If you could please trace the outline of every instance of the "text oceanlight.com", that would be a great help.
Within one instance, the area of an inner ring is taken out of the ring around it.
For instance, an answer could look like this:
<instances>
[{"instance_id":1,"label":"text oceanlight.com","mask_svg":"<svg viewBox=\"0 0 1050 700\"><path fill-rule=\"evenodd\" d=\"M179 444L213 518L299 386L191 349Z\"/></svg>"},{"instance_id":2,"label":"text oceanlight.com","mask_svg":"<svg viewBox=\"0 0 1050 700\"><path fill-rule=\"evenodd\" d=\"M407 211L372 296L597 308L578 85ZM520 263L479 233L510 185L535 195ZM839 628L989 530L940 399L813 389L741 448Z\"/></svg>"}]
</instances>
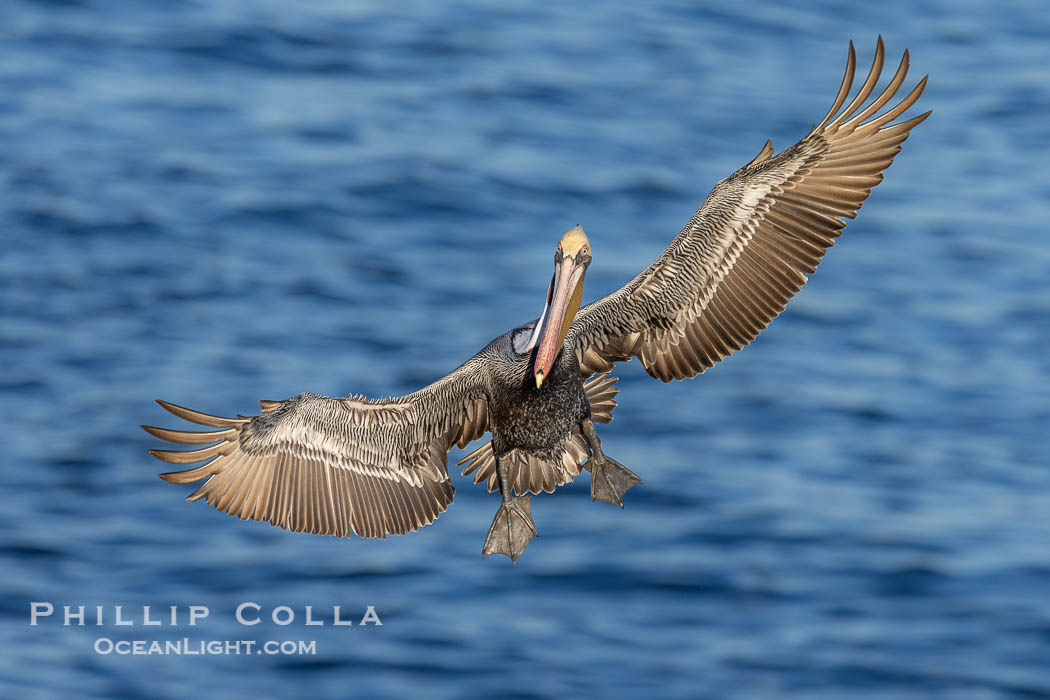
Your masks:
<instances>
[{"instance_id":1,"label":"text oceanlight.com","mask_svg":"<svg viewBox=\"0 0 1050 700\"><path fill-rule=\"evenodd\" d=\"M106 637L99 637L94 644L95 652L102 655L114 654L121 655L250 655L254 654L277 655L316 655L316 641L296 640L258 642L254 640L193 640L186 638L178 640L153 641L141 640L121 640L115 641Z\"/></svg>"},{"instance_id":2,"label":"text oceanlight.com","mask_svg":"<svg viewBox=\"0 0 1050 700\"><path fill-rule=\"evenodd\" d=\"M206 626L213 612L207 605L59 605L46 601L34 601L29 604L29 626L92 627L128 630L128 628L199 628ZM177 639L125 639L116 636L99 636L94 643L94 652L104 655L313 655L317 653L316 641L307 639L291 640L257 640L205 639L185 637ZM271 608L246 600L228 612L240 626L249 627L274 625L287 629L291 624L301 628L331 627L337 628L382 627L383 623L373 605L354 610L337 605L326 607L276 605Z\"/></svg>"}]
</instances>

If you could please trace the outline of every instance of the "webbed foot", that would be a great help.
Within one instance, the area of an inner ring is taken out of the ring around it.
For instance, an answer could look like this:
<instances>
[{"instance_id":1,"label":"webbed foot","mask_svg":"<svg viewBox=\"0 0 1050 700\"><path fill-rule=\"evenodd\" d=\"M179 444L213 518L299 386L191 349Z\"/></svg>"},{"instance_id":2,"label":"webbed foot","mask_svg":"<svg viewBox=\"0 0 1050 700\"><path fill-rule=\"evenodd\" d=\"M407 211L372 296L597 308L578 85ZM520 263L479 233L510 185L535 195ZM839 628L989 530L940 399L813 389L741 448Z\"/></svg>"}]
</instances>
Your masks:
<instances>
[{"instance_id":1,"label":"webbed foot","mask_svg":"<svg viewBox=\"0 0 1050 700\"><path fill-rule=\"evenodd\" d=\"M632 487L641 483L641 479L631 471L615 460L606 455L598 461L594 456L583 466L591 471L591 494L592 500L598 500L623 507L623 495Z\"/></svg>"},{"instance_id":2,"label":"webbed foot","mask_svg":"<svg viewBox=\"0 0 1050 700\"><path fill-rule=\"evenodd\" d=\"M483 547L483 555L498 554L505 554L515 561L522 554L537 532L531 513L531 496L507 498L495 515Z\"/></svg>"}]
</instances>

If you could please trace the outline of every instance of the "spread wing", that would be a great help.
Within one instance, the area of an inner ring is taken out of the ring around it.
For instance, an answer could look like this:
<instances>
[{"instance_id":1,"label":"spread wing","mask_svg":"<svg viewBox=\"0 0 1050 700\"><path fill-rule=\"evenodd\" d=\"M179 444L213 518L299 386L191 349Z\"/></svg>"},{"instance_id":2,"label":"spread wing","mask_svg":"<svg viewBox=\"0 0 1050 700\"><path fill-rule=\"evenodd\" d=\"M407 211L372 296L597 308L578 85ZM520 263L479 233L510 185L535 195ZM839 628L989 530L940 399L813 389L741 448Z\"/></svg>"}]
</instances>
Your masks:
<instances>
[{"instance_id":1,"label":"spread wing","mask_svg":"<svg viewBox=\"0 0 1050 700\"><path fill-rule=\"evenodd\" d=\"M846 72L837 97L825 118L800 142L776 156L769 141L754 160L719 183L663 254L625 287L579 311L567 339L575 344L584 376L611 370L613 362L639 357L650 376L666 381L693 377L754 340L805 283L845 225L843 218L854 218L873 187L878 184L912 128L924 120L930 112L896 124L890 124L914 104L924 89L926 77L897 105L880 113L902 85L908 70L908 51L886 89L865 107L883 68L884 46L880 36L872 69L855 98L843 109L855 72L855 52L851 41Z\"/></svg>"},{"instance_id":2,"label":"spread wing","mask_svg":"<svg viewBox=\"0 0 1050 700\"><path fill-rule=\"evenodd\" d=\"M281 402L261 401L262 416L225 418L202 413L157 400L167 411L194 423L218 429L205 432L187 432L143 426L152 435L181 445L210 445L189 451L150 451L156 458L175 464L207 463L189 470L160 474L168 482L182 484L208 478L187 500L203 499L218 509L244 519L262 520L286 529L321 534L385 538L386 534L404 534L430 523L452 502L454 491L447 471L447 452L454 443L462 447L486 432L488 423L486 373L478 356L443 379L411 395L374 401L360 396L334 398L305 393Z\"/></svg>"}]
</instances>

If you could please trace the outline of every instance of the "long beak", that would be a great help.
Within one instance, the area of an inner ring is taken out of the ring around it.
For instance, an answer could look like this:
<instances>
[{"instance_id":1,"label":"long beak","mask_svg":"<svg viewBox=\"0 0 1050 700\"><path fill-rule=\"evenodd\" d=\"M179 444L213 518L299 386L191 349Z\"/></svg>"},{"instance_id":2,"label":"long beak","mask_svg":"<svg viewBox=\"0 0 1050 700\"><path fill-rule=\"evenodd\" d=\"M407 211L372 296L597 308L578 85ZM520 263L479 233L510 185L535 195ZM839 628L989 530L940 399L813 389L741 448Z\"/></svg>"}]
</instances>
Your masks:
<instances>
[{"instance_id":1,"label":"long beak","mask_svg":"<svg viewBox=\"0 0 1050 700\"><path fill-rule=\"evenodd\" d=\"M582 296L582 280L586 266L578 263L574 257L565 256L556 265L551 294L542 318L542 328L534 366L534 374L537 388L540 388L545 378L549 373L560 350L565 337L579 307Z\"/></svg>"}]
</instances>

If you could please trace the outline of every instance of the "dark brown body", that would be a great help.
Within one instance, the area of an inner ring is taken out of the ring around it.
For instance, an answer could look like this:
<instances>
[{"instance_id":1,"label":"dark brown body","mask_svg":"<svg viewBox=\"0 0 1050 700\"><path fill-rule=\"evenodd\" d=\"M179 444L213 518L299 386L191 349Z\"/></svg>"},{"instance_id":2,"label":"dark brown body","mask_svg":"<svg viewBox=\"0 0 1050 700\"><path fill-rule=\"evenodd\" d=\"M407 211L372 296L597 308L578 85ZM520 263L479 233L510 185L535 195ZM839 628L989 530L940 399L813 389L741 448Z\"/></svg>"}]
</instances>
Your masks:
<instances>
[{"instance_id":1,"label":"dark brown body","mask_svg":"<svg viewBox=\"0 0 1050 700\"><path fill-rule=\"evenodd\" d=\"M512 373L493 373L493 392L489 400L489 417L495 453L499 457L514 449L532 451L545 450L563 443L567 435L583 421L591 416L590 406L586 397L575 352L570 351L561 353L542 387L537 388L531 372L531 355L520 356L514 364Z\"/></svg>"},{"instance_id":2,"label":"dark brown body","mask_svg":"<svg viewBox=\"0 0 1050 700\"><path fill-rule=\"evenodd\" d=\"M490 491L497 490L499 482L498 470L501 465L507 472L507 485L518 494L549 492L577 476L590 455L589 445L581 431L581 423L592 418L599 422L609 422L615 402L614 380L603 375L584 383L575 352L561 352L542 387L537 388L532 373L533 351L516 352L535 327L535 322L530 322L496 338L477 355L485 372L488 428L493 438L459 462L466 465L462 474L474 474L475 484L485 480Z\"/></svg>"}]
</instances>

